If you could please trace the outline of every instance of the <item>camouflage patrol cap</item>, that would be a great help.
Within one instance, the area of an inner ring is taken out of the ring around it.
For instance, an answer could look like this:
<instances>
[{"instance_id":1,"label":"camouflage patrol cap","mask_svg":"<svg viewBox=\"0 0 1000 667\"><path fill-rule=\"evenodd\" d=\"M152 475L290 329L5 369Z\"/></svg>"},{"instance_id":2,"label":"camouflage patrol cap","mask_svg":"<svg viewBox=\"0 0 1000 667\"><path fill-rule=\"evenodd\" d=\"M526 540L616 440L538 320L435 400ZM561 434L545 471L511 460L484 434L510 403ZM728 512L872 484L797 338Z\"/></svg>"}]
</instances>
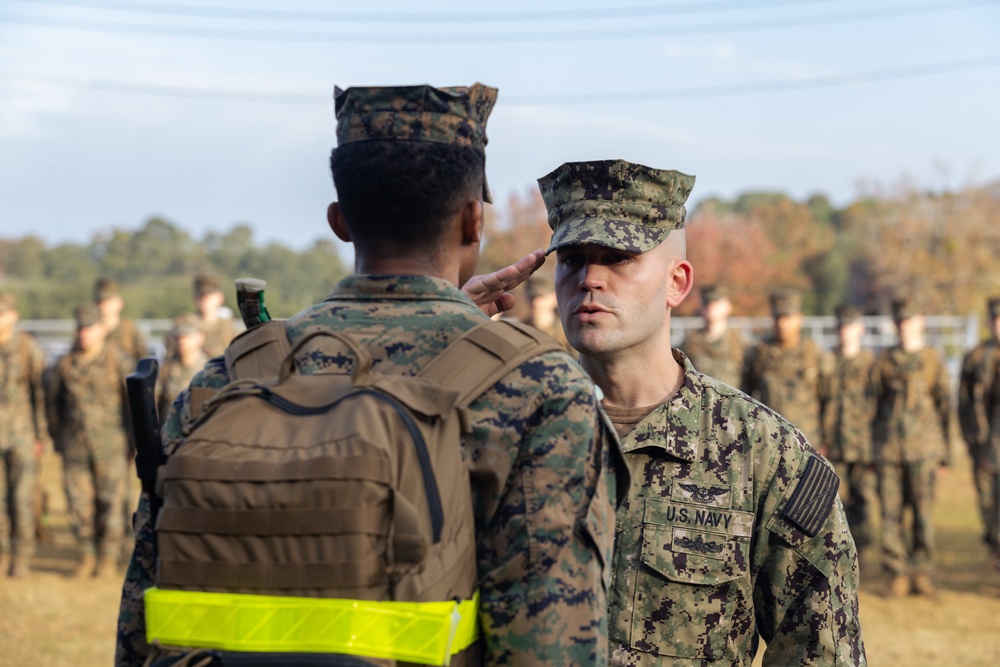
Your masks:
<instances>
[{"instance_id":1,"label":"camouflage patrol cap","mask_svg":"<svg viewBox=\"0 0 1000 667\"><path fill-rule=\"evenodd\" d=\"M899 321L911 318L921 314L921 310L918 303L911 297L898 297L893 300L891 306L892 312L892 316L895 321Z\"/></svg>"},{"instance_id":2,"label":"camouflage patrol cap","mask_svg":"<svg viewBox=\"0 0 1000 667\"><path fill-rule=\"evenodd\" d=\"M121 286L119 282L113 278L101 277L95 284L93 298L95 302L121 295Z\"/></svg>"},{"instance_id":3,"label":"camouflage patrol cap","mask_svg":"<svg viewBox=\"0 0 1000 667\"><path fill-rule=\"evenodd\" d=\"M718 300L728 299L728 292L725 287L718 285L706 285L701 290L701 299L703 304L707 304Z\"/></svg>"},{"instance_id":4,"label":"camouflage patrol cap","mask_svg":"<svg viewBox=\"0 0 1000 667\"><path fill-rule=\"evenodd\" d=\"M77 307L74 312L75 323L78 329L92 326L101 322L101 316L99 311L93 304L88 304Z\"/></svg>"},{"instance_id":5,"label":"camouflage patrol cap","mask_svg":"<svg viewBox=\"0 0 1000 667\"><path fill-rule=\"evenodd\" d=\"M801 293L797 290L789 288L774 290L770 295L771 308L773 317L779 317L801 313Z\"/></svg>"},{"instance_id":6,"label":"camouflage patrol cap","mask_svg":"<svg viewBox=\"0 0 1000 667\"><path fill-rule=\"evenodd\" d=\"M172 321L172 326L169 333L171 337L178 337L184 335L196 333L202 333L203 329L200 320L194 314L189 313L176 317Z\"/></svg>"},{"instance_id":7,"label":"camouflage patrol cap","mask_svg":"<svg viewBox=\"0 0 1000 667\"><path fill-rule=\"evenodd\" d=\"M16 298L14 294L7 292L0 292L0 313L16 310Z\"/></svg>"},{"instance_id":8,"label":"camouflage patrol cap","mask_svg":"<svg viewBox=\"0 0 1000 667\"><path fill-rule=\"evenodd\" d=\"M350 87L345 90L335 87L334 94L338 147L354 142L384 140L389 141L414 141L438 143L471 148L484 152L487 143L486 124L497 98L498 89L476 83L470 86L436 88L428 85L377 87ZM483 197L486 202L493 202L484 176Z\"/></svg>"},{"instance_id":9,"label":"camouflage patrol cap","mask_svg":"<svg viewBox=\"0 0 1000 667\"><path fill-rule=\"evenodd\" d=\"M835 313L837 322L837 326L841 327L860 321L861 317L861 312L855 307L851 305L842 305L837 308Z\"/></svg>"},{"instance_id":10,"label":"camouflage patrol cap","mask_svg":"<svg viewBox=\"0 0 1000 667\"><path fill-rule=\"evenodd\" d=\"M196 296L201 296L212 292L221 291L221 287L222 283L221 279L216 276L207 274L202 274L195 277L194 282L194 291Z\"/></svg>"},{"instance_id":11,"label":"camouflage patrol cap","mask_svg":"<svg viewBox=\"0 0 1000 667\"><path fill-rule=\"evenodd\" d=\"M987 305L987 310L990 318L993 319L1000 317L1000 297L993 297L988 300Z\"/></svg>"},{"instance_id":12,"label":"camouflage patrol cap","mask_svg":"<svg viewBox=\"0 0 1000 667\"><path fill-rule=\"evenodd\" d=\"M661 170L620 160L565 163L537 181L548 212L548 222L553 234L547 254L566 245L593 244L638 253L647 252L662 243L673 229L683 229L686 215L685 204L696 178L673 170Z\"/></svg>"}]
</instances>

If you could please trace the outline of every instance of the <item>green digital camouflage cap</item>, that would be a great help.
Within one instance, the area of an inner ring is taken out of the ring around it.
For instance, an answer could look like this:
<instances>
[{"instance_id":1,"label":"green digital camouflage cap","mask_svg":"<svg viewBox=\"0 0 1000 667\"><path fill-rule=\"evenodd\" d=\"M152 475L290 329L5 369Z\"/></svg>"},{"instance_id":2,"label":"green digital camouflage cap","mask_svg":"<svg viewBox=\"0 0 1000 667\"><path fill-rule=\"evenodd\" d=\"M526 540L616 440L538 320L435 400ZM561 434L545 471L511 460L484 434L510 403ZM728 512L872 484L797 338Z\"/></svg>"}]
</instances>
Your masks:
<instances>
[{"instance_id":1,"label":"green digital camouflage cap","mask_svg":"<svg viewBox=\"0 0 1000 667\"><path fill-rule=\"evenodd\" d=\"M892 316L895 321L899 321L911 318L921 314L921 310L919 305L915 299L911 297L898 297L893 300L891 306L892 312Z\"/></svg>"},{"instance_id":2,"label":"green digital camouflage cap","mask_svg":"<svg viewBox=\"0 0 1000 667\"><path fill-rule=\"evenodd\" d=\"M77 307L74 312L74 317L77 328L84 328L92 326L99 323L101 319L100 313L95 306L88 304Z\"/></svg>"},{"instance_id":3,"label":"green digital camouflage cap","mask_svg":"<svg viewBox=\"0 0 1000 667\"><path fill-rule=\"evenodd\" d=\"M548 222L553 234L547 253L567 245L592 244L638 253L647 252L662 243L673 229L683 229L686 215L685 204L696 178L677 171L656 169L622 160L565 163L537 181L548 212Z\"/></svg>"},{"instance_id":4,"label":"green digital camouflage cap","mask_svg":"<svg viewBox=\"0 0 1000 667\"><path fill-rule=\"evenodd\" d=\"M350 87L345 90L335 87L334 95L338 146L361 141L414 141L439 143L472 148L484 152L487 143L486 124L497 98L498 89L476 83L470 86L437 88L427 85L379 87ZM493 202L484 176L483 197L486 202Z\"/></svg>"},{"instance_id":5,"label":"green digital camouflage cap","mask_svg":"<svg viewBox=\"0 0 1000 667\"><path fill-rule=\"evenodd\" d=\"M121 295L121 285L117 280L105 277L99 279L95 284L93 297L95 302Z\"/></svg>"},{"instance_id":6,"label":"green digital camouflage cap","mask_svg":"<svg viewBox=\"0 0 1000 667\"><path fill-rule=\"evenodd\" d=\"M193 282L195 295L202 296L213 292L222 291L222 282L220 278L214 275L208 274L202 274L195 277Z\"/></svg>"},{"instance_id":7,"label":"green digital camouflage cap","mask_svg":"<svg viewBox=\"0 0 1000 667\"><path fill-rule=\"evenodd\" d=\"M716 301L722 300L728 298L728 292L725 287L718 285L707 285L701 288L701 299L703 304L707 304Z\"/></svg>"},{"instance_id":8,"label":"green digital camouflage cap","mask_svg":"<svg viewBox=\"0 0 1000 667\"><path fill-rule=\"evenodd\" d=\"M798 314L801 313L801 293L797 290L790 288L784 288L773 291L770 295L771 308L773 317L779 317Z\"/></svg>"},{"instance_id":9,"label":"green digital camouflage cap","mask_svg":"<svg viewBox=\"0 0 1000 667\"><path fill-rule=\"evenodd\" d=\"M841 305L836 309L835 314L837 322L837 326L845 326L861 320L861 312L855 307L851 305Z\"/></svg>"}]
</instances>

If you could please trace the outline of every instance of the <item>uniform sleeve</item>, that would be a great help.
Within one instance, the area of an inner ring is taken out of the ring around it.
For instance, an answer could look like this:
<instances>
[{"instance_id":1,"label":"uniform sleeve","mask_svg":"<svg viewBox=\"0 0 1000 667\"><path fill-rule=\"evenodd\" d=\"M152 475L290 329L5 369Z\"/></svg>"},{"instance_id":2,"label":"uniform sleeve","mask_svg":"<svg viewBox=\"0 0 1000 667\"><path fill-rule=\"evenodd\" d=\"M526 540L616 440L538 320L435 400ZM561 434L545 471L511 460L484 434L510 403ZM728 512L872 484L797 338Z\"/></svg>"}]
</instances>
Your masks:
<instances>
[{"instance_id":1,"label":"uniform sleeve","mask_svg":"<svg viewBox=\"0 0 1000 667\"><path fill-rule=\"evenodd\" d=\"M950 382L946 366L942 357L938 353L937 358L936 375L934 379L933 394L934 404L938 415L944 446L942 465L951 465L951 438L950 431L952 411Z\"/></svg>"},{"instance_id":2,"label":"uniform sleeve","mask_svg":"<svg viewBox=\"0 0 1000 667\"><path fill-rule=\"evenodd\" d=\"M763 665L815 664L830 665L864 665L866 660L858 612L858 566L856 549L848 528L841 502L837 496L838 479L831 465L808 446L800 434L792 430L767 484L753 556L755 574L754 603L759 633L766 644Z\"/></svg>"},{"instance_id":3,"label":"uniform sleeve","mask_svg":"<svg viewBox=\"0 0 1000 667\"><path fill-rule=\"evenodd\" d=\"M750 346L746 351L744 355L740 384L740 389L747 394L755 398L759 398L758 376L756 367L757 351L756 346Z\"/></svg>"},{"instance_id":4,"label":"uniform sleeve","mask_svg":"<svg viewBox=\"0 0 1000 667\"><path fill-rule=\"evenodd\" d=\"M32 408L32 422L35 439L44 443L49 443L50 437L47 421L46 397L43 378L45 369L45 361L44 354L37 344L32 343L30 347L29 361L28 365L29 375L30 396Z\"/></svg>"},{"instance_id":5,"label":"uniform sleeve","mask_svg":"<svg viewBox=\"0 0 1000 667\"><path fill-rule=\"evenodd\" d=\"M143 592L154 585L155 565L155 536L152 522L148 495L142 491L134 520L135 544L123 585L118 619L115 658L115 667L142 667L150 650L145 637L145 621L143 601ZM171 406L161 430L161 436L165 452L169 455L181 441L183 424L190 413L189 389L185 389ZM212 360L192 381L192 386L222 387L228 382L222 360Z\"/></svg>"},{"instance_id":6,"label":"uniform sleeve","mask_svg":"<svg viewBox=\"0 0 1000 667\"><path fill-rule=\"evenodd\" d=\"M480 419L474 426L469 450L476 504L481 626L484 634L484 665L550 666L607 664L607 597L613 541L616 488L613 452L618 440L603 425L592 383L560 352L527 363L473 405Z\"/></svg>"},{"instance_id":7,"label":"uniform sleeve","mask_svg":"<svg viewBox=\"0 0 1000 667\"><path fill-rule=\"evenodd\" d=\"M45 409L46 423L56 452L62 451L64 446L61 436L61 404L63 399L62 392L62 376L61 361L57 361L55 365L48 371L44 380Z\"/></svg>"}]
</instances>

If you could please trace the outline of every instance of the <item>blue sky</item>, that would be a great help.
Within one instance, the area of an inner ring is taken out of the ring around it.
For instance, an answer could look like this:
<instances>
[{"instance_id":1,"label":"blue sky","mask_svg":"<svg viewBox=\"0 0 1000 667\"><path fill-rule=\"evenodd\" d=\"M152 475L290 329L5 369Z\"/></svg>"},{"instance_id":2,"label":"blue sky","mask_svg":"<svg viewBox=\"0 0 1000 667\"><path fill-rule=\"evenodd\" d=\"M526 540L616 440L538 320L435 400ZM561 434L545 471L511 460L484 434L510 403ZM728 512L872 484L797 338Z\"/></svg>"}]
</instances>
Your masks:
<instances>
[{"instance_id":1,"label":"blue sky","mask_svg":"<svg viewBox=\"0 0 1000 667\"><path fill-rule=\"evenodd\" d=\"M501 90L490 124L487 171L497 202L533 187L535 179L568 160L620 158L698 175L692 201L761 189L785 191L798 198L821 191L841 205L862 192L907 183L940 191L1000 179L1000 2L991 0L731 1L578 0L566 2L317 2L305 0L0 0L0 237L37 234L50 241L82 240L111 227L135 228L151 215L161 215L197 235L243 222L252 224L259 238L300 247L325 234L325 206L335 198L326 162L334 140L332 87L355 85L487 83Z\"/></svg>"}]
</instances>

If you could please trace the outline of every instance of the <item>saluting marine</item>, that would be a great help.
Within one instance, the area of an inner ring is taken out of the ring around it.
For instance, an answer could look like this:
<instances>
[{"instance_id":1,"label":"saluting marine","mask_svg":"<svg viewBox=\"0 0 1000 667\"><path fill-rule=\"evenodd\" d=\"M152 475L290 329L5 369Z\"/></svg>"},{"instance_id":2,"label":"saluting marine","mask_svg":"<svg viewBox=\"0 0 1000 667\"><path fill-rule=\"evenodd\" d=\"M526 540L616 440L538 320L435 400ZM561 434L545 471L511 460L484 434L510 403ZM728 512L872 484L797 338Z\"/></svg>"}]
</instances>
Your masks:
<instances>
[{"instance_id":1,"label":"saluting marine","mask_svg":"<svg viewBox=\"0 0 1000 667\"><path fill-rule=\"evenodd\" d=\"M856 552L837 493L837 474L793 424L736 389L697 371L681 351L670 351L670 315L692 289L693 269L685 257L684 206L695 177L618 160L566 163L538 181L553 233L548 251L557 253L556 285L561 317L570 343L579 351L581 364L604 392L603 405L620 435L632 481L626 502L618 510L609 608L612 665L750 664L762 638L767 645L763 664L858 665L866 661L858 615L858 569Z\"/></svg>"},{"instance_id":2,"label":"saluting marine","mask_svg":"<svg viewBox=\"0 0 1000 667\"><path fill-rule=\"evenodd\" d=\"M467 473L442 483L471 484L476 568L478 575L480 641L455 656L451 664L568 666L607 664L607 589L617 491L613 456L618 444L603 422L594 385L565 352L550 351L522 363L469 405L462 447ZM437 88L426 86L350 89L335 92L338 146L330 158L338 199L327 211L332 230L356 249L356 273L341 281L325 301L309 307L286 321L289 343L293 346L315 331L347 332L367 351L380 374L416 375L462 334L489 319L458 286L472 282L483 231L483 201L490 201L485 179L485 127L497 90L477 84L469 87ZM140 666L147 657L143 593L157 582L148 500L144 494L137 513L136 547L122 594L115 665ZM171 406L163 430L165 454L183 451L183 426L191 423L193 394L228 384L225 358L213 358ZM296 357L297 372L307 376L351 372L352 357L310 349ZM498 295L494 312L514 305Z\"/></svg>"}]
</instances>

